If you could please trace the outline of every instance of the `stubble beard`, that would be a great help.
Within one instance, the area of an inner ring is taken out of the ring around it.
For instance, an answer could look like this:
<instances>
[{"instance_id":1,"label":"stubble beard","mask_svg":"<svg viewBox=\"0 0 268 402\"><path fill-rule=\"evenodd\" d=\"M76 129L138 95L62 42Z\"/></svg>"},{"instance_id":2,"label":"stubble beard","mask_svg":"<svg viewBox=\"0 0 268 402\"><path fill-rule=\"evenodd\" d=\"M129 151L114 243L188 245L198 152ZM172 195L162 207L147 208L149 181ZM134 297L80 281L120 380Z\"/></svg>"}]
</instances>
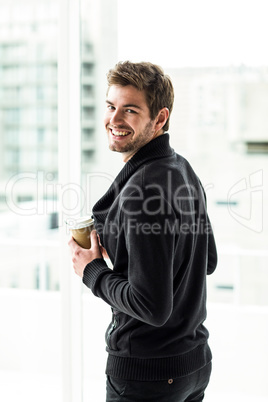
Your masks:
<instances>
[{"instance_id":1,"label":"stubble beard","mask_svg":"<svg viewBox=\"0 0 268 402\"><path fill-rule=\"evenodd\" d=\"M142 133L141 133L133 139L128 142L123 146L120 145L120 141L118 144L116 143L109 144L109 149L112 151L122 153L135 153L152 139L153 135L153 129L152 131L153 122L149 121L146 125Z\"/></svg>"}]
</instances>

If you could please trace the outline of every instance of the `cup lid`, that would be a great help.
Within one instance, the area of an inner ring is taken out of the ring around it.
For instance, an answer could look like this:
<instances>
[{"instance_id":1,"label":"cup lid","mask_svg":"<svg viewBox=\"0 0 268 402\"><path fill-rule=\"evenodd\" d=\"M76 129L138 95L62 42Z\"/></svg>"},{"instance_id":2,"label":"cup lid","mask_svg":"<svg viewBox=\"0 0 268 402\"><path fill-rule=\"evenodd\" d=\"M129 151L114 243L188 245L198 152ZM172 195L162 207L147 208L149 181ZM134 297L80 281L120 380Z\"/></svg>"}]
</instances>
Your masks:
<instances>
[{"instance_id":1,"label":"cup lid","mask_svg":"<svg viewBox=\"0 0 268 402\"><path fill-rule=\"evenodd\" d=\"M88 217L83 217L75 219L72 219L65 221L66 223L69 227L69 229L79 229L84 228L88 226L90 226L94 224L94 220L92 218L87 216Z\"/></svg>"}]
</instances>

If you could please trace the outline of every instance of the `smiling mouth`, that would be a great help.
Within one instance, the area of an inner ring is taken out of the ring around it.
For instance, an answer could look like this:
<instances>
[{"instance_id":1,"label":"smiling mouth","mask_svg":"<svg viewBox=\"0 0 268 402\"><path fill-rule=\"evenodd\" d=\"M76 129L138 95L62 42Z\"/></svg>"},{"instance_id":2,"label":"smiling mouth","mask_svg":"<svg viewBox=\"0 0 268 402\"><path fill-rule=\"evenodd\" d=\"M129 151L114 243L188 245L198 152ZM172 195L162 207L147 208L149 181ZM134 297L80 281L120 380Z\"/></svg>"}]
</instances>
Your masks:
<instances>
[{"instance_id":1,"label":"smiling mouth","mask_svg":"<svg viewBox=\"0 0 268 402\"><path fill-rule=\"evenodd\" d=\"M128 135L132 133L130 131L126 131L122 130L121 131L112 129L110 129L110 133L111 132L113 136L124 137L128 136Z\"/></svg>"}]
</instances>

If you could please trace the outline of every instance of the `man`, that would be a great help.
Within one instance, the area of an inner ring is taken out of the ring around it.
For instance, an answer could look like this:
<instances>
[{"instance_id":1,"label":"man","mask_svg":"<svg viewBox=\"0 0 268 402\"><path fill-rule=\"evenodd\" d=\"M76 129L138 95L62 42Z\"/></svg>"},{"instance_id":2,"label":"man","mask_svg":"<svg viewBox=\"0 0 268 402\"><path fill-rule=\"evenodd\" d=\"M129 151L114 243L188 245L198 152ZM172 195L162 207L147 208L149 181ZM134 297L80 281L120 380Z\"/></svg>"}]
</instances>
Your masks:
<instances>
[{"instance_id":1,"label":"man","mask_svg":"<svg viewBox=\"0 0 268 402\"><path fill-rule=\"evenodd\" d=\"M215 270L217 262L216 246L206 208L205 194L200 181L187 161L170 147L167 132L174 99L172 83L161 68L150 63L139 63L123 62L116 65L108 74L107 106L104 121L110 149L122 153L125 165L107 192L96 204L93 209L96 231L91 235L92 246L90 250L81 249L72 238L69 243L72 253L75 272L83 278L83 283L91 289L94 295L102 299L112 307L113 318L106 332L108 358L106 371L107 377L107 401L148 401L163 402L202 401L211 373L211 352L207 342L208 332L203 323L206 318L206 276ZM114 269L109 269L103 258L109 256Z\"/></svg>"}]
</instances>

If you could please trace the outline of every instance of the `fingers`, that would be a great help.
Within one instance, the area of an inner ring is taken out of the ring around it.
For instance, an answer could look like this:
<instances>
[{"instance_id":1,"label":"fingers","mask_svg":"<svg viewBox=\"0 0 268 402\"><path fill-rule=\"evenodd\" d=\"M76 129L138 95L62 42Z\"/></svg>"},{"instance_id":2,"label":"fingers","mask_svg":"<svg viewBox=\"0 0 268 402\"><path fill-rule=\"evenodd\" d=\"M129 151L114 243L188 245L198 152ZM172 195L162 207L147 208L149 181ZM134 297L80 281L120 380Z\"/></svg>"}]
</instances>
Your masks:
<instances>
[{"instance_id":1,"label":"fingers","mask_svg":"<svg viewBox=\"0 0 268 402\"><path fill-rule=\"evenodd\" d=\"M79 246L76 242L73 237L69 240L68 244L70 248L72 258L73 266L74 269L77 274L82 277L83 275L84 270L87 264L93 260L98 258L102 258L102 255L100 249L97 234L95 229L94 231L92 231L90 235L91 243L91 248L89 249L85 249Z\"/></svg>"},{"instance_id":2,"label":"fingers","mask_svg":"<svg viewBox=\"0 0 268 402\"><path fill-rule=\"evenodd\" d=\"M109 258L108 254L106 250L102 245L100 240L100 236L97 234L97 236L99 248L101 252L103 258L109 259Z\"/></svg>"},{"instance_id":3,"label":"fingers","mask_svg":"<svg viewBox=\"0 0 268 402\"><path fill-rule=\"evenodd\" d=\"M90 237L91 243L91 249L90 249L95 258L102 258L102 255L100 247L99 242L98 236L96 230L93 230L91 233Z\"/></svg>"},{"instance_id":4,"label":"fingers","mask_svg":"<svg viewBox=\"0 0 268 402\"><path fill-rule=\"evenodd\" d=\"M72 236L68 242L68 244L72 252L76 252L81 249L83 248L76 242L76 241Z\"/></svg>"},{"instance_id":5,"label":"fingers","mask_svg":"<svg viewBox=\"0 0 268 402\"><path fill-rule=\"evenodd\" d=\"M78 247L78 245L72 236L68 242L69 247L73 250L77 245Z\"/></svg>"},{"instance_id":6,"label":"fingers","mask_svg":"<svg viewBox=\"0 0 268 402\"><path fill-rule=\"evenodd\" d=\"M98 236L96 230L94 230L90 233L91 247L92 248L97 248L95 247L99 248L99 243Z\"/></svg>"}]
</instances>

